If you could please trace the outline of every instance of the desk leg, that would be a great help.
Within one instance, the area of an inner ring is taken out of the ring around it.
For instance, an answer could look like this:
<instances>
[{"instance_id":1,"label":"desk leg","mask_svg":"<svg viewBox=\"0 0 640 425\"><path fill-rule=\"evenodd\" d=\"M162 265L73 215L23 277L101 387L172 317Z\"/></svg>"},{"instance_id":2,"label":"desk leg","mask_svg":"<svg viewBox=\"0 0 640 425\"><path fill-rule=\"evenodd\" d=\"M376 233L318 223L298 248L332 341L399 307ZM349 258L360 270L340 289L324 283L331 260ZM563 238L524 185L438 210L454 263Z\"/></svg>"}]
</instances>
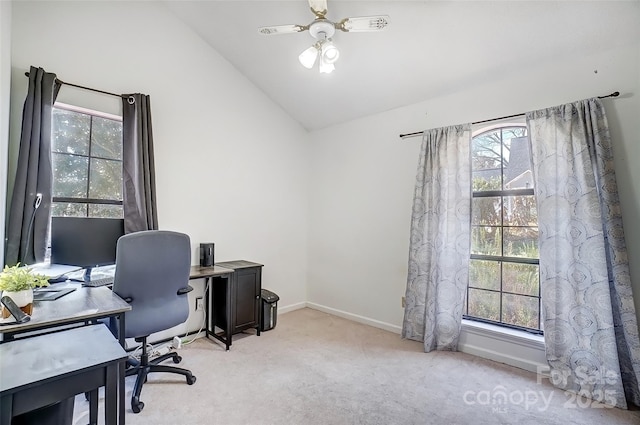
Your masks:
<instances>
[{"instance_id":1,"label":"desk leg","mask_svg":"<svg viewBox=\"0 0 640 425\"><path fill-rule=\"evenodd\" d=\"M12 413L13 399L13 395L9 394L1 397L0 400L0 425L11 425Z\"/></svg>"},{"instance_id":2,"label":"desk leg","mask_svg":"<svg viewBox=\"0 0 640 425\"><path fill-rule=\"evenodd\" d=\"M212 305L211 297L212 291L211 285L212 285L212 277L206 277L205 280L204 291L205 291L204 295L205 301L205 336L207 337L211 334L213 330L211 329L210 320L210 309Z\"/></svg>"},{"instance_id":3,"label":"desk leg","mask_svg":"<svg viewBox=\"0 0 640 425\"><path fill-rule=\"evenodd\" d=\"M105 425L117 425L118 414L118 396L119 364L112 365L108 365L105 369L104 373L106 374L105 381L105 400L104 404L105 408Z\"/></svg>"},{"instance_id":4,"label":"desk leg","mask_svg":"<svg viewBox=\"0 0 640 425\"><path fill-rule=\"evenodd\" d=\"M98 388L88 392L89 404L89 425L98 425Z\"/></svg>"},{"instance_id":5,"label":"desk leg","mask_svg":"<svg viewBox=\"0 0 640 425\"><path fill-rule=\"evenodd\" d=\"M126 349L125 344L125 313L123 312L117 316L118 320L118 340L121 346Z\"/></svg>"},{"instance_id":6,"label":"desk leg","mask_svg":"<svg viewBox=\"0 0 640 425\"><path fill-rule=\"evenodd\" d=\"M235 272L232 276L227 276L226 281L227 288L226 293L226 309L227 315L226 319L225 334L226 339L225 343L227 352L232 344L232 337L233 329L232 331L233 320L232 320L234 313L232 309L232 287L236 282L232 282L235 278Z\"/></svg>"},{"instance_id":7,"label":"desk leg","mask_svg":"<svg viewBox=\"0 0 640 425\"><path fill-rule=\"evenodd\" d=\"M216 292L214 289L214 284L213 278L209 279L210 284L208 288L209 294L205 294L205 319L206 337L210 336L224 343L227 351L229 350L231 345L232 325L233 312L232 311L231 292L233 275L224 275L217 278L224 279L225 307L225 314L224 323L217 323L217 317L219 317L219 313L215 311L215 306L219 304L216 300ZM223 332L219 334L215 332L217 325ZM215 285L220 285L218 281ZM218 292L218 296L222 295Z\"/></svg>"},{"instance_id":8,"label":"desk leg","mask_svg":"<svg viewBox=\"0 0 640 425\"><path fill-rule=\"evenodd\" d=\"M118 366L118 409L119 419L118 423L121 425L125 425L125 373L125 369L126 361L121 361Z\"/></svg>"}]
</instances>

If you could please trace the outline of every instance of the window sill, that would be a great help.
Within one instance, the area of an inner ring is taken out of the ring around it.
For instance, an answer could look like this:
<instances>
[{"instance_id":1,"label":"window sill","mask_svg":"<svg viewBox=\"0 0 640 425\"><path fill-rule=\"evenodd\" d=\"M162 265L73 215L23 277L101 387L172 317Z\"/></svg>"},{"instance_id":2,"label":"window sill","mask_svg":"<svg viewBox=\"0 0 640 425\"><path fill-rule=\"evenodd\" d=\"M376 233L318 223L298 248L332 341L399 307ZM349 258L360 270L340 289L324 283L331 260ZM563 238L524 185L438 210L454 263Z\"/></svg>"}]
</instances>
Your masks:
<instances>
[{"instance_id":1,"label":"window sill","mask_svg":"<svg viewBox=\"0 0 640 425\"><path fill-rule=\"evenodd\" d=\"M544 350L544 337L541 335L535 335L527 332L494 325L465 319L462 319L462 330L470 334L474 334L480 336L502 341L513 344L517 344L529 348L533 348L539 350Z\"/></svg>"}]
</instances>

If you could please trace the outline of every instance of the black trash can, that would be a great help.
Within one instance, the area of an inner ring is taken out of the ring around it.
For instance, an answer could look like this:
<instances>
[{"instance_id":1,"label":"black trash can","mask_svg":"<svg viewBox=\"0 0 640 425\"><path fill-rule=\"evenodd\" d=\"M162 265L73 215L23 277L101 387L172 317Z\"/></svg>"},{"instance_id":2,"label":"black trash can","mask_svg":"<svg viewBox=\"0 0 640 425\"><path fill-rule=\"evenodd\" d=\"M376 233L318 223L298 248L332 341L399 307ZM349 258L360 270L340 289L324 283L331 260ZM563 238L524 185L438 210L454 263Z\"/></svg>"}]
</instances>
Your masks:
<instances>
[{"instance_id":1,"label":"black trash can","mask_svg":"<svg viewBox=\"0 0 640 425\"><path fill-rule=\"evenodd\" d=\"M279 296L271 291L262 288L261 293L262 302L261 307L261 331L271 330L276 326L277 320L277 301L279 301Z\"/></svg>"}]
</instances>

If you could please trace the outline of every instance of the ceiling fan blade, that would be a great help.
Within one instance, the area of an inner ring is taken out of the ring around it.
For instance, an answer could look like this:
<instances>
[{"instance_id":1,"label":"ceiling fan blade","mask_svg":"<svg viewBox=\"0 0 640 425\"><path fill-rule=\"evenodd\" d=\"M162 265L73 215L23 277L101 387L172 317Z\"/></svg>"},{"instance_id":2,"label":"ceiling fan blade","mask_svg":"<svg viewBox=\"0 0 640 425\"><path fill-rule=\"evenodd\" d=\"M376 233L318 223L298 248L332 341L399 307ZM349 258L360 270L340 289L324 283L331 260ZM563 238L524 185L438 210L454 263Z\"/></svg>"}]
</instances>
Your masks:
<instances>
[{"instance_id":1,"label":"ceiling fan blade","mask_svg":"<svg viewBox=\"0 0 640 425\"><path fill-rule=\"evenodd\" d=\"M389 24L389 16L385 15L379 15L381 16L358 17L354 17L346 18L335 24L336 29L339 29L345 32L361 32L376 31L384 29Z\"/></svg>"},{"instance_id":2,"label":"ceiling fan blade","mask_svg":"<svg viewBox=\"0 0 640 425\"><path fill-rule=\"evenodd\" d=\"M320 19L324 18L327 13L327 0L308 0L308 2L312 11L316 16L319 20Z\"/></svg>"},{"instance_id":3,"label":"ceiling fan blade","mask_svg":"<svg viewBox=\"0 0 640 425\"><path fill-rule=\"evenodd\" d=\"M298 25L292 24L290 25L283 25L263 27L259 28L258 30L261 34L266 35L272 35L285 34L306 31L308 28L308 26Z\"/></svg>"}]
</instances>

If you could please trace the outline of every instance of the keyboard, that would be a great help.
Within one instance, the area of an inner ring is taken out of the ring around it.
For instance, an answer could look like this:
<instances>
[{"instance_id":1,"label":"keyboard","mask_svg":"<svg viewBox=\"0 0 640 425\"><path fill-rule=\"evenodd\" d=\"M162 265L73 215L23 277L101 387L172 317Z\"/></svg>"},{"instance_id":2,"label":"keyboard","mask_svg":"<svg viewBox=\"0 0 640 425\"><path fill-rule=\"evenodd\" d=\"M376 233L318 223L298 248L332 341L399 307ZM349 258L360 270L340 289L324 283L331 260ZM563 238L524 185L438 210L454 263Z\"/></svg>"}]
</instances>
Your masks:
<instances>
[{"instance_id":1,"label":"keyboard","mask_svg":"<svg viewBox=\"0 0 640 425\"><path fill-rule=\"evenodd\" d=\"M86 287L98 287L112 285L114 282L114 277L112 276L108 276L102 278L92 279L92 280L87 282L87 281L82 282L82 285Z\"/></svg>"}]
</instances>

